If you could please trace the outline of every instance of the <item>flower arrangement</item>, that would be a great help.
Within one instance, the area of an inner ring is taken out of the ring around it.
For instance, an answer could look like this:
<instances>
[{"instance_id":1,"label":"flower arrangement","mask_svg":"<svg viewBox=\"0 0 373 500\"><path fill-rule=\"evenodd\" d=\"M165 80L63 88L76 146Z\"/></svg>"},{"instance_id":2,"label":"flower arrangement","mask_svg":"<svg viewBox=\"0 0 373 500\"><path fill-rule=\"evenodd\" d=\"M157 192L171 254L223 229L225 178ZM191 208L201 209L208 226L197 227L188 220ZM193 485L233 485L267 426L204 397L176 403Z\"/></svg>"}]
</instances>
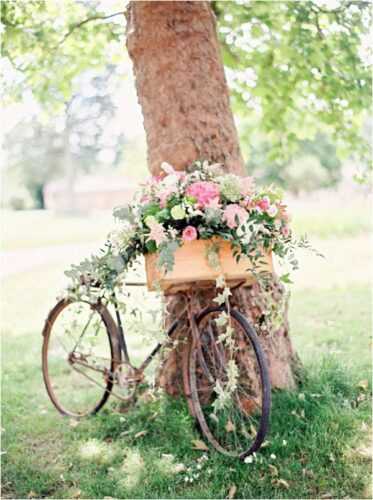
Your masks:
<instances>
[{"instance_id":1,"label":"flower arrangement","mask_svg":"<svg viewBox=\"0 0 373 500\"><path fill-rule=\"evenodd\" d=\"M119 229L110 233L106 247L102 254L73 267L67 274L82 287L89 285L81 281L81 276L90 276L90 282L97 280L104 289L112 290L119 283L122 275L133 263L139 255L154 253L159 254L158 265L168 272L173 268L175 251L181 246L197 239L207 240L216 237L229 241L237 258L242 254L253 260L260 258L263 251L270 251L282 259L288 260L293 268L298 267L294 252L295 246L307 246L306 240L295 240L289 226L290 217L280 191L273 187L256 189L254 179L250 177L239 177L230 173L224 173L222 165L196 161L184 172L177 171L167 163L162 163L162 174L147 181L141 188L130 205L116 208L113 214L120 224ZM288 281L288 273L281 278Z\"/></svg>"}]
</instances>

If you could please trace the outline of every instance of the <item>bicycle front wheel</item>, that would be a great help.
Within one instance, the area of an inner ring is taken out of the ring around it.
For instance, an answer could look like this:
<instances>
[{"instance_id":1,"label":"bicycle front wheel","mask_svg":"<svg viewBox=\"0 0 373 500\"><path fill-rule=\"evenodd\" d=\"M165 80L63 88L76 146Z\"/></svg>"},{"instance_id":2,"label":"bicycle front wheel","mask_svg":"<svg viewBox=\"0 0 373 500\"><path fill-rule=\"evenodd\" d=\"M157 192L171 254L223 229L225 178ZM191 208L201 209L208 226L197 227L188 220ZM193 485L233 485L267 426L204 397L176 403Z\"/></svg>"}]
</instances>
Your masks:
<instances>
[{"instance_id":1,"label":"bicycle front wheel","mask_svg":"<svg viewBox=\"0 0 373 500\"><path fill-rule=\"evenodd\" d=\"M121 360L116 324L105 306L101 303L93 304L83 301L75 301L64 299L57 303L48 316L43 331L42 363L43 377L48 394L53 404L61 414L73 417L81 417L96 413L106 402L112 389L114 382L115 371Z\"/></svg>"},{"instance_id":2,"label":"bicycle front wheel","mask_svg":"<svg viewBox=\"0 0 373 500\"><path fill-rule=\"evenodd\" d=\"M255 331L242 314L235 310L227 311L225 307L212 307L204 310L195 319L197 337L189 354L189 372L191 397L195 416L199 423L202 432L210 443L221 453L242 459L258 450L262 443L268 430L271 400L271 389L266 361Z\"/></svg>"}]
</instances>

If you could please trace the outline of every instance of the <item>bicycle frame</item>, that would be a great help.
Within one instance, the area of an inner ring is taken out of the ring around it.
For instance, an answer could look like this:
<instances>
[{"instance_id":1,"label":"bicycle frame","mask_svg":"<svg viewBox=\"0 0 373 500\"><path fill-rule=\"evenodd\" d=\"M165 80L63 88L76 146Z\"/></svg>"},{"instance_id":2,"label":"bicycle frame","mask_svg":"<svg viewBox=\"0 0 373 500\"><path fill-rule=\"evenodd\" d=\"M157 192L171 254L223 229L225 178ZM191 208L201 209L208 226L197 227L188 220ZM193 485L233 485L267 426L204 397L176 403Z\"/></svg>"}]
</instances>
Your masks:
<instances>
[{"instance_id":1,"label":"bicycle frame","mask_svg":"<svg viewBox=\"0 0 373 500\"><path fill-rule=\"evenodd\" d=\"M132 366L130 360L128 352L127 344L125 339L125 335L121 315L119 310L118 301L114 293L113 294L113 300L119 340L120 347L125 363ZM181 322L181 318L178 318L171 324L167 331L166 336L166 340L157 344L143 362L138 369L141 373L144 371L158 353L163 346L167 343L177 329ZM128 286L146 286L146 283L142 282L126 282L125 285ZM180 316L182 317L187 308L182 312Z\"/></svg>"}]
</instances>

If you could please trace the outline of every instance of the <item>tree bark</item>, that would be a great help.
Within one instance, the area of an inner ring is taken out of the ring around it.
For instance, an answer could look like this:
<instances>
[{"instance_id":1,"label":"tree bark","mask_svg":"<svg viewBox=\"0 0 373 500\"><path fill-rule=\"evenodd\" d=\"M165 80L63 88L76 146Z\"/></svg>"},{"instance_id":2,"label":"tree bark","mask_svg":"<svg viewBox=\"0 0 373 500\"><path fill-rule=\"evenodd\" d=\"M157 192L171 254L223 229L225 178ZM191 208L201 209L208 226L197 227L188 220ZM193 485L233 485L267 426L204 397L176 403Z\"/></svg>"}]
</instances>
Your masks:
<instances>
[{"instance_id":1,"label":"tree bark","mask_svg":"<svg viewBox=\"0 0 373 500\"><path fill-rule=\"evenodd\" d=\"M229 103L229 92L225 76L216 33L215 17L208 2L200 1L134 1L129 4L127 16L127 48L133 63L138 98L142 109L147 140L149 169L154 174L159 174L162 161L170 163L175 169L183 170L194 161L199 159L222 163L228 171L241 175L246 171L239 145L238 137ZM272 386L279 388L292 388L295 384L298 359L292 347L288 332L287 312L285 292L282 286L275 280L264 294L257 284L233 293L233 302L252 322L259 333L269 363ZM181 389L180 357L185 346L181 342L179 347L171 352L163 364L159 380L168 393L178 395ZM271 320L269 312L274 304L285 304L281 322L277 325ZM200 291L199 298L201 307L210 303L215 290ZM177 311L179 302L178 296L169 299L168 309L171 315Z\"/></svg>"}]
</instances>

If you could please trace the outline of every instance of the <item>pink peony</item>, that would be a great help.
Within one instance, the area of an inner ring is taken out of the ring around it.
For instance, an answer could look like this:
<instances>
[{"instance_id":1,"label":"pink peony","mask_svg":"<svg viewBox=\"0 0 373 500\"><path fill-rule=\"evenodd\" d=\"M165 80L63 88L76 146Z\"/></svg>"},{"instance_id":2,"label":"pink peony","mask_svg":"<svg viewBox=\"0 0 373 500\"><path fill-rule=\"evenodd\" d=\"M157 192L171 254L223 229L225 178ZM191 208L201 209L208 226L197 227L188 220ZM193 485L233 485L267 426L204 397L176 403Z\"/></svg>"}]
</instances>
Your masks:
<instances>
[{"instance_id":1,"label":"pink peony","mask_svg":"<svg viewBox=\"0 0 373 500\"><path fill-rule=\"evenodd\" d=\"M198 234L196 228L192 226L188 226L183 230L182 237L183 241L192 241L196 239Z\"/></svg>"},{"instance_id":2,"label":"pink peony","mask_svg":"<svg viewBox=\"0 0 373 500\"><path fill-rule=\"evenodd\" d=\"M223 216L223 220L227 223L228 227L232 229L238 226L236 219L238 217L239 225L243 224L248 218L248 214L246 210L238 204L230 204L224 209Z\"/></svg>"},{"instance_id":3,"label":"pink peony","mask_svg":"<svg viewBox=\"0 0 373 500\"><path fill-rule=\"evenodd\" d=\"M189 196L196 198L198 204L200 208L205 207L215 201L219 201L219 187L216 183L204 181L194 182L187 188L186 193Z\"/></svg>"}]
</instances>

